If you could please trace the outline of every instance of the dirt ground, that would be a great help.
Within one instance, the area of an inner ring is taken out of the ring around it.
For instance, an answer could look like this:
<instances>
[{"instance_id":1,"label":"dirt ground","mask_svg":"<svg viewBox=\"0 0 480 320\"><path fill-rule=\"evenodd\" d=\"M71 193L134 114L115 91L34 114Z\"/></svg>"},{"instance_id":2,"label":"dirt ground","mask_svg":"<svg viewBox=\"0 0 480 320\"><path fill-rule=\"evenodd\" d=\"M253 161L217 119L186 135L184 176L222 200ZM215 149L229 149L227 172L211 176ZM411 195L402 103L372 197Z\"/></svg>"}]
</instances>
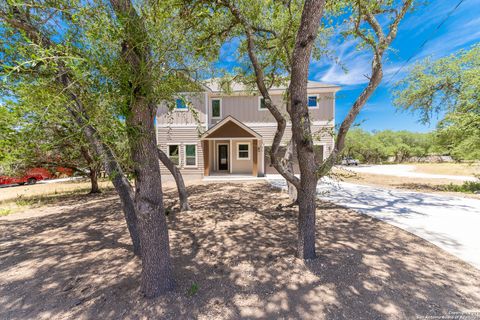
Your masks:
<instances>
[{"instance_id":1,"label":"dirt ground","mask_svg":"<svg viewBox=\"0 0 480 320\"><path fill-rule=\"evenodd\" d=\"M73 192L87 192L90 188L90 182L86 178L79 181L73 181L50 183L40 183L33 185L19 185L0 188L0 203L19 198L28 199L33 197L62 194ZM100 181L99 184L100 188L109 188L114 187L110 181Z\"/></svg>"},{"instance_id":2,"label":"dirt ground","mask_svg":"<svg viewBox=\"0 0 480 320\"><path fill-rule=\"evenodd\" d=\"M408 190L421 192L434 193L479 199L480 199L480 195L471 193L458 192L442 191L442 186L450 184L461 185L462 181L450 179L425 178L403 177L356 172L336 169L334 172L334 178L342 181L372 186L379 186L388 188Z\"/></svg>"},{"instance_id":3,"label":"dirt ground","mask_svg":"<svg viewBox=\"0 0 480 320\"><path fill-rule=\"evenodd\" d=\"M480 271L421 239L387 224L328 203L319 202L317 217L317 259L306 263L294 258L296 209L277 209L278 203L288 203L285 195L261 182L197 184L189 186L193 210L185 213L172 213L168 216L173 262L177 286L170 294L154 299L142 298L139 291L140 260L132 255L131 247L117 196L111 191L98 195L70 195L57 202L0 217L0 319L311 319L424 319L428 316L469 316L473 319L480 319ZM176 204L174 188L167 190L166 200L169 207Z\"/></svg>"},{"instance_id":4,"label":"dirt ground","mask_svg":"<svg viewBox=\"0 0 480 320\"><path fill-rule=\"evenodd\" d=\"M480 174L480 163L475 163L413 163L416 172L435 174L458 175L463 175L467 176L471 175ZM406 163L409 165L411 163Z\"/></svg>"}]
</instances>

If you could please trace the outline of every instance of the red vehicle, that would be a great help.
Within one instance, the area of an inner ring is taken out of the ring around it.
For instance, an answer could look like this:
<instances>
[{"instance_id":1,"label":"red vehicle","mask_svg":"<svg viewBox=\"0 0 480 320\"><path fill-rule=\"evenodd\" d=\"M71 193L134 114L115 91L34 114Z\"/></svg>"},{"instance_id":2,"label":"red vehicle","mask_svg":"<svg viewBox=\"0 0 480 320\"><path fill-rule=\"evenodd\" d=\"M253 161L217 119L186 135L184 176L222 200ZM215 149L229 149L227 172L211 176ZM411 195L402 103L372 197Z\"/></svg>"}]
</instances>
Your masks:
<instances>
[{"instance_id":1,"label":"red vehicle","mask_svg":"<svg viewBox=\"0 0 480 320\"><path fill-rule=\"evenodd\" d=\"M50 171L44 168L33 168L26 171L22 177L18 177L0 176L0 185L21 184L19 185L28 184L34 184L38 181L54 178Z\"/></svg>"}]
</instances>

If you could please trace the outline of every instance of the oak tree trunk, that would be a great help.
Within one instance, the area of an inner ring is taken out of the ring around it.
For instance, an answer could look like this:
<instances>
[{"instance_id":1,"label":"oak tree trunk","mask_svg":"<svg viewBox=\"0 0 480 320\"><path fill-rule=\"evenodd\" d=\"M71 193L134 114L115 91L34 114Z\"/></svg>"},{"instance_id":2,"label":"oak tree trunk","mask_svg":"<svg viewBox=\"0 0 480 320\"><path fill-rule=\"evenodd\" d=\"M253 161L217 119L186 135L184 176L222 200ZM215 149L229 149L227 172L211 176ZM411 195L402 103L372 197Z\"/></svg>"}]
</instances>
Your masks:
<instances>
[{"instance_id":1,"label":"oak tree trunk","mask_svg":"<svg viewBox=\"0 0 480 320\"><path fill-rule=\"evenodd\" d=\"M92 166L94 167L90 167L90 175L89 173L91 184L91 189L89 193L92 194L102 193L101 192L99 188L98 181L99 171L100 171L98 166Z\"/></svg>"},{"instance_id":2,"label":"oak tree trunk","mask_svg":"<svg viewBox=\"0 0 480 320\"><path fill-rule=\"evenodd\" d=\"M315 246L316 233L315 229L316 215L316 187L317 181L315 177L308 176L301 179L301 187L298 193L297 202L299 207L297 243L297 257L304 259L313 259L316 257Z\"/></svg>"},{"instance_id":3,"label":"oak tree trunk","mask_svg":"<svg viewBox=\"0 0 480 320\"><path fill-rule=\"evenodd\" d=\"M80 150L83 156L86 161L89 168L89 176L91 183L91 187L90 194L101 193L101 192L98 185L98 176L100 169L99 165L98 164L91 155L89 150L84 146L80 146Z\"/></svg>"},{"instance_id":4,"label":"oak tree trunk","mask_svg":"<svg viewBox=\"0 0 480 320\"><path fill-rule=\"evenodd\" d=\"M170 172L174 178L176 183L177 189L179 195L180 207L180 211L186 211L191 210L188 201L188 194L184 182L182 175L180 171L177 167L170 159L161 149L157 148L157 152L158 158L167 168Z\"/></svg>"},{"instance_id":5,"label":"oak tree trunk","mask_svg":"<svg viewBox=\"0 0 480 320\"><path fill-rule=\"evenodd\" d=\"M134 164L134 173L136 178L135 191L135 206L138 219L142 249L141 291L148 297L154 297L164 293L174 288L174 283L170 252L168 231L166 218L163 203L163 197L160 170L157 158L157 150L154 126L154 106L149 106L141 97L137 97L131 104L131 112L127 120L127 125L137 130L131 130L129 139L132 157Z\"/></svg>"},{"instance_id":6,"label":"oak tree trunk","mask_svg":"<svg viewBox=\"0 0 480 320\"><path fill-rule=\"evenodd\" d=\"M131 0L109 0L123 28L124 40L122 44L122 57L129 74L125 82L125 87L129 87L128 97L127 128L130 149L134 167L135 182L135 208L137 214L142 253L141 290L146 297L154 297L164 293L174 288L174 282L170 252L168 230L163 201L160 167L158 161L154 122L156 111L156 103L154 102L151 69L151 50L149 44L149 36L145 28L144 21L137 13Z\"/></svg>"},{"instance_id":7,"label":"oak tree trunk","mask_svg":"<svg viewBox=\"0 0 480 320\"><path fill-rule=\"evenodd\" d=\"M293 63L291 71L291 80L289 88L291 109L289 113L292 121L292 137L297 149L297 154L300 171L300 184L297 201L299 206L297 252L298 257L304 259L313 259L316 257L315 250L315 225L316 203L316 186L317 182L315 156L313 146L313 137L311 131L311 126L307 104L307 84L310 58L313 45L316 38L325 2L324 0L306 0L303 8L300 26L297 33L295 45L292 58Z\"/></svg>"}]
</instances>

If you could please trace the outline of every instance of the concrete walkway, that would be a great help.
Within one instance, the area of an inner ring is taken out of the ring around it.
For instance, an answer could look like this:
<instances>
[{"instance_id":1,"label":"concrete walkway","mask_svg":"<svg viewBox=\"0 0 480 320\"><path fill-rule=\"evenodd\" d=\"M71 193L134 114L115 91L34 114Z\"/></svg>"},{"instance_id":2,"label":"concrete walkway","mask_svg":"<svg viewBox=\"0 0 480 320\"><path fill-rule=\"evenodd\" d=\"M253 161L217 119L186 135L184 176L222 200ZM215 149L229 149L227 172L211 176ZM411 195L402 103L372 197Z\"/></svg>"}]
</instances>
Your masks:
<instances>
[{"instance_id":1,"label":"concrete walkway","mask_svg":"<svg viewBox=\"0 0 480 320\"><path fill-rule=\"evenodd\" d=\"M353 171L353 172L374 174L383 175L395 176L402 177L423 178L434 179L444 179L464 181L476 181L477 179L473 176L456 175L434 174L418 172L415 171L415 166L411 165L394 164L390 165L371 165L349 166L339 166L344 169Z\"/></svg>"},{"instance_id":2,"label":"concrete walkway","mask_svg":"<svg viewBox=\"0 0 480 320\"><path fill-rule=\"evenodd\" d=\"M327 181L318 184L317 191L321 199L331 201L384 221L410 232L432 243L463 260L480 269L480 200L442 195L404 191L352 184L348 183ZM285 188L285 180L272 176L267 178L271 184L277 187Z\"/></svg>"}]
</instances>

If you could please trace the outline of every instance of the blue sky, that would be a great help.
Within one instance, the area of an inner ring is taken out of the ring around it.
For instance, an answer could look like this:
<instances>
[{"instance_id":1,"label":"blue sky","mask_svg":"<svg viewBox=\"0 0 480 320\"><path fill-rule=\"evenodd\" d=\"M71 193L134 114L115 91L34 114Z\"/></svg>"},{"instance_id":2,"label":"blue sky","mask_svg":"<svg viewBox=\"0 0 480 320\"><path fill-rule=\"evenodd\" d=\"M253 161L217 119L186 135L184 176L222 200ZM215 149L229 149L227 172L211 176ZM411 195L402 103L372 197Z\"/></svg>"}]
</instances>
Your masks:
<instances>
[{"instance_id":1,"label":"blue sky","mask_svg":"<svg viewBox=\"0 0 480 320\"><path fill-rule=\"evenodd\" d=\"M473 44L480 41L480 0L464 0L460 5L439 29L435 31L440 23L461 0L430 0L427 4L417 8L414 12L408 13L400 25L398 35L392 45L392 49L384 61L384 78L381 85L365 106L358 118L358 125L367 130L381 130L386 129L425 132L433 130L438 119L434 119L429 125L424 125L418 122L418 117L408 112L398 111L392 106L391 88L393 83L404 77L410 66L419 60L429 56L436 59L453 53L463 48L468 48ZM337 56L348 71L345 73L341 66L330 61L312 61L309 79L341 85L342 90L337 93L336 106L336 122L340 123L356 98L369 81L364 75L369 73L371 57L371 53L355 50L356 43L352 41L342 42L334 38L332 42ZM229 67L235 64L235 54L237 43L233 41L222 48L221 56L218 66ZM423 48L419 50L420 46L425 39L430 39ZM414 57L406 64L407 59L415 53ZM404 67L395 75L402 66Z\"/></svg>"}]
</instances>

